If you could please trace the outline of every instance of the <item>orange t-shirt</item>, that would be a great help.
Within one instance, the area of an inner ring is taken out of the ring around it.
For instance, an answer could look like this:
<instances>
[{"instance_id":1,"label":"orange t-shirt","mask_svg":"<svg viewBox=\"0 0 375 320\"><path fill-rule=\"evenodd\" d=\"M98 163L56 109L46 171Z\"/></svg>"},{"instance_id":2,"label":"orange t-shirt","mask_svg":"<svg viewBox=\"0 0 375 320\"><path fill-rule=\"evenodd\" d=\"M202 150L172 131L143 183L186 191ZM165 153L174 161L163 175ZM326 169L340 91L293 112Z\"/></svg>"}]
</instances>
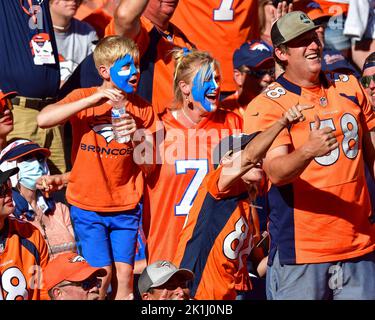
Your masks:
<instances>
[{"instance_id":1,"label":"orange t-shirt","mask_svg":"<svg viewBox=\"0 0 375 320\"><path fill-rule=\"evenodd\" d=\"M98 8L92 12L82 20L88 23L94 28L98 35L99 39L103 38L105 34L105 30L107 26L110 22L112 18L109 14L105 12L102 8Z\"/></svg>"},{"instance_id":2,"label":"orange t-shirt","mask_svg":"<svg viewBox=\"0 0 375 320\"><path fill-rule=\"evenodd\" d=\"M244 110L245 110L247 106L241 106L238 101L238 93L236 90L236 92L231 95L230 95L221 101L220 102L220 107L225 110L229 110L237 114L242 118L244 114Z\"/></svg>"},{"instance_id":3,"label":"orange t-shirt","mask_svg":"<svg viewBox=\"0 0 375 320\"><path fill-rule=\"evenodd\" d=\"M66 194L69 203L85 210L104 212L113 212L134 209L141 198L142 192L136 182L141 169L133 162L133 147L131 141L125 144L114 141L111 119L111 105L105 103L98 106L88 108L77 113L70 118L73 138L72 151L72 161L73 165ZM138 128L147 128L152 134L155 130L155 117L152 106L136 95L128 95L128 103L126 107L127 112L132 115L136 122ZM58 103L62 104L73 102L94 94L98 88L83 88L75 90Z\"/></svg>"},{"instance_id":4,"label":"orange t-shirt","mask_svg":"<svg viewBox=\"0 0 375 320\"><path fill-rule=\"evenodd\" d=\"M220 167L207 175L199 189L186 223L180 234L176 254L173 261L178 267L192 270L195 275L190 291L191 296L198 300L234 300L237 294L235 290L250 290L251 286L247 266L247 258L251 250L252 245L253 223L251 217L251 209L249 203L249 196L244 183L240 181L224 192L219 191L217 185L221 173L222 167Z\"/></svg>"},{"instance_id":5,"label":"orange t-shirt","mask_svg":"<svg viewBox=\"0 0 375 320\"><path fill-rule=\"evenodd\" d=\"M157 133L157 165L153 174L147 177L144 198L143 226L147 241L148 263L152 263L158 260L172 260L177 247L177 239L201 183L208 172L213 169L212 160L212 151L222 138L231 134L237 129L241 131L242 121L235 113L218 110L204 119L194 128L188 129L179 123L168 110L162 116L163 127Z\"/></svg>"},{"instance_id":6,"label":"orange t-shirt","mask_svg":"<svg viewBox=\"0 0 375 320\"><path fill-rule=\"evenodd\" d=\"M47 245L38 229L31 225L30 223L21 221L9 216L5 221L4 227L1 231L1 235L0 240L4 236L6 246L0 245L0 300L49 300L47 290L42 289L42 272L45 268L49 260Z\"/></svg>"},{"instance_id":7,"label":"orange t-shirt","mask_svg":"<svg viewBox=\"0 0 375 320\"><path fill-rule=\"evenodd\" d=\"M314 0L320 4L321 8L325 14L330 14L328 15L336 16L341 14L345 14L346 15L348 11L349 5L348 3L342 3L334 1L322 0Z\"/></svg>"},{"instance_id":8,"label":"orange t-shirt","mask_svg":"<svg viewBox=\"0 0 375 320\"><path fill-rule=\"evenodd\" d=\"M163 113L167 106L171 105L174 97L173 88L173 76L175 63L172 54L173 49L186 47L190 49L194 46L177 27L170 23L167 32L160 32L149 20L142 16L141 19L141 28L140 32L135 40L139 48L141 59L141 76L137 93L152 103L155 111L159 114ZM106 27L106 36L115 34L114 20Z\"/></svg>"},{"instance_id":9,"label":"orange t-shirt","mask_svg":"<svg viewBox=\"0 0 375 320\"><path fill-rule=\"evenodd\" d=\"M258 10L258 1L254 0L208 0L204 1L190 0L180 0L171 21L182 30L195 45L201 50L210 52L220 63L222 74L222 91L235 91L236 89L233 79L233 70L232 59L234 51L242 45L245 41L253 39L259 39Z\"/></svg>"},{"instance_id":10,"label":"orange t-shirt","mask_svg":"<svg viewBox=\"0 0 375 320\"><path fill-rule=\"evenodd\" d=\"M323 79L328 84L310 88L303 88L287 80L282 76L249 104L245 112L244 121L245 132L262 131L269 127L290 107L297 104L304 105L314 105L315 108L303 111L306 120L292 125L289 129L285 129L278 135L270 149L288 144L290 151L301 147L307 140L314 124L314 114L318 115L321 121L320 128L331 127L340 146L325 156L317 157L311 161L302 174L291 183L278 187L273 185L268 193L270 212L270 220L269 227L271 239L270 257L278 249L281 264L320 263L343 260L361 256L375 249L375 225L370 223L371 207L364 171L363 146L363 136L375 127L375 115L364 91L354 77L340 74L332 74L330 79Z\"/></svg>"}]
</instances>

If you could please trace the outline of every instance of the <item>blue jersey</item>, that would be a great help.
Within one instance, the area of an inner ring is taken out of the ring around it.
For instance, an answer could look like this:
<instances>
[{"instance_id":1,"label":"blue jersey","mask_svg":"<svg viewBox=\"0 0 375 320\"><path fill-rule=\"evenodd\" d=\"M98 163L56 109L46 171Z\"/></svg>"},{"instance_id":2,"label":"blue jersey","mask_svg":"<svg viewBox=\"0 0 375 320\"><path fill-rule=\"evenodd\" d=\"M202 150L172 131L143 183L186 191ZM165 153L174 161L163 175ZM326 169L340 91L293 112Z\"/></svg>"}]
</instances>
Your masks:
<instances>
[{"instance_id":1,"label":"blue jersey","mask_svg":"<svg viewBox=\"0 0 375 320\"><path fill-rule=\"evenodd\" d=\"M60 83L60 75L57 51L49 8L49 1L40 1L41 13L38 17L38 26L43 29L33 29L29 27L29 22L32 18L24 10L28 10L30 6L27 0L4 0L0 2L0 62L1 66L0 71L0 88L5 92L16 91L22 96L38 98L55 97L58 91ZM39 33L47 33L50 37L55 63L53 64L35 65L30 44L31 38ZM32 0L32 5L38 5L38 0Z\"/></svg>"}]
</instances>

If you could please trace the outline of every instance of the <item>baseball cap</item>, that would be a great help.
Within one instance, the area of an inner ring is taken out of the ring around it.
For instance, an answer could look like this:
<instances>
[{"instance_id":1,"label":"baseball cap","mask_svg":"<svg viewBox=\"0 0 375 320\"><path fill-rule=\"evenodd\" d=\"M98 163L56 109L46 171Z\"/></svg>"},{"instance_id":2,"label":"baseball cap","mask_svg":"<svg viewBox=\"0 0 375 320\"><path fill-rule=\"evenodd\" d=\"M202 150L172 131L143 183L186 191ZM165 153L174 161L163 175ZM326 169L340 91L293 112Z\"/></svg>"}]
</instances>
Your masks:
<instances>
[{"instance_id":1,"label":"baseball cap","mask_svg":"<svg viewBox=\"0 0 375 320\"><path fill-rule=\"evenodd\" d=\"M339 71L340 69L344 69L349 70L352 74L353 72L354 76L358 77L360 76L358 72L353 65L351 65L341 53L342 52L332 49L328 49L323 51L322 62L322 70L332 72Z\"/></svg>"},{"instance_id":2,"label":"baseball cap","mask_svg":"<svg viewBox=\"0 0 375 320\"><path fill-rule=\"evenodd\" d=\"M233 57L233 67L236 69L240 68L243 65L254 68L259 66L265 62L273 59L272 50L267 43L261 40L251 40L251 41L243 43L239 49L235 50Z\"/></svg>"},{"instance_id":3,"label":"baseball cap","mask_svg":"<svg viewBox=\"0 0 375 320\"><path fill-rule=\"evenodd\" d=\"M20 168L16 167L5 171L1 171L0 169L0 185L6 182L9 178L17 173L18 173L19 169Z\"/></svg>"},{"instance_id":4,"label":"baseball cap","mask_svg":"<svg viewBox=\"0 0 375 320\"><path fill-rule=\"evenodd\" d=\"M188 269L180 268L180 269L170 262L165 260L160 260L151 264L145 268L139 278L138 283L138 287L140 294L147 292L150 288L154 288L162 285L166 283L173 276L177 274L186 279L186 281L193 279L194 273Z\"/></svg>"},{"instance_id":5,"label":"baseball cap","mask_svg":"<svg viewBox=\"0 0 375 320\"><path fill-rule=\"evenodd\" d=\"M315 1L309 0L300 0L293 2L293 9L296 11L300 11L305 12L310 19L314 21L317 19L321 20L319 21L328 20L331 16L331 15L324 12L319 3Z\"/></svg>"},{"instance_id":6,"label":"baseball cap","mask_svg":"<svg viewBox=\"0 0 375 320\"><path fill-rule=\"evenodd\" d=\"M218 145L215 148L213 152L213 160L214 168L216 169L220 163L221 160L228 151L233 151L233 153L244 149L249 142L256 137L256 135L260 133L260 131L250 134L246 134L234 135L228 136L222 139Z\"/></svg>"},{"instance_id":7,"label":"baseball cap","mask_svg":"<svg viewBox=\"0 0 375 320\"><path fill-rule=\"evenodd\" d=\"M59 255L54 259L49 262L46 267L43 274L44 285L47 290L49 290L55 286L63 281L79 282L88 279L92 275L96 273L100 277L106 275L106 270L102 268L93 267L89 265L87 261L81 256L72 252L67 253L63 253Z\"/></svg>"},{"instance_id":8,"label":"baseball cap","mask_svg":"<svg viewBox=\"0 0 375 320\"><path fill-rule=\"evenodd\" d=\"M375 65L375 52L372 52L366 59L363 66L362 71L363 71L368 68L374 67Z\"/></svg>"},{"instance_id":9,"label":"baseball cap","mask_svg":"<svg viewBox=\"0 0 375 320\"><path fill-rule=\"evenodd\" d=\"M46 157L50 157L50 153L49 149L40 147L40 145L32 141L25 139L18 139L11 143L5 148L1 151L0 156L0 164L5 161L12 161L31 153L38 153Z\"/></svg>"},{"instance_id":10,"label":"baseball cap","mask_svg":"<svg viewBox=\"0 0 375 320\"><path fill-rule=\"evenodd\" d=\"M313 21L302 11L293 11L288 13L280 18L272 25L271 32L271 37L274 48L280 45L288 42L307 32L315 29L319 27L319 25L315 25Z\"/></svg>"},{"instance_id":11,"label":"baseball cap","mask_svg":"<svg viewBox=\"0 0 375 320\"><path fill-rule=\"evenodd\" d=\"M0 100L2 100L6 98L12 98L18 94L18 93L14 91L6 93L4 93L0 88Z\"/></svg>"}]
</instances>

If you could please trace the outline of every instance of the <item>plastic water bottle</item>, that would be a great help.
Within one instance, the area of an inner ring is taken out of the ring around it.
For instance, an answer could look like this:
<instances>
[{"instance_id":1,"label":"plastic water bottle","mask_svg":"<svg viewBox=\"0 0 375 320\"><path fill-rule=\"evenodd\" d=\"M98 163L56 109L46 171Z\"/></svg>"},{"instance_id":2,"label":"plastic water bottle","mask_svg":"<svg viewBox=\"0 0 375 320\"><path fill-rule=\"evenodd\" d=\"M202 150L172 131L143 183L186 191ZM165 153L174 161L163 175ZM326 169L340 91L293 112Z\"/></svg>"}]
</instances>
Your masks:
<instances>
[{"instance_id":1,"label":"plastic water bottle","mask_svg":"<svg viewBox=\"0 0 375 320\"><path fill-rule=\"evenodd\" d=\"M121 122L124 121L121 117L122 115L126 115L127 113L125 107L125 106L122 102L113 103L113 104L111 112L112 120L112 124L116 124ZM130 141L130 135L122 136L120 136L127 132L125 131L127 130L123 130L119 132L113 126L113 131L115 140L120 143L126 143Z\"/></svg>"}]
</instances>

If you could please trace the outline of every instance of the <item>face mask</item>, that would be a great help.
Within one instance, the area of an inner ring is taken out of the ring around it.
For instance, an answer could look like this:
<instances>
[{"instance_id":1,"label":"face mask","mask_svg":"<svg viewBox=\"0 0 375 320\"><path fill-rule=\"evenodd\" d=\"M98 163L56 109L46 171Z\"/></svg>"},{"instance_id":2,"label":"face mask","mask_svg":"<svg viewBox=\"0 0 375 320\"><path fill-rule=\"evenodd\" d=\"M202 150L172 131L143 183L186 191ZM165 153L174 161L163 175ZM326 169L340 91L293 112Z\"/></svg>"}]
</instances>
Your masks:
<instances>
[{"instance_id":1,"label":"face mask","mask_svg":"<svg viewBox=\"0 0 375 320\"><path fill-rule=\"evenodd\" d=\"M194 99L195 100L200 103L203 108L208 112L212 112L216 110L216 104L212 103L206 99L206 95L217 92L218 85L215 80L216 73L211 66L207 71L205 75L202 75L202 70L199 71L195 76L193 80L192 94Z\"/></svg>"},{"instance_id":2,"label":"face mask","mask_svg":"<svg viewBox=\"0 0 375 320\"><path fill-rule=\"evenodd\" d=\"M127 53L122 59L117 60L114 64L110 69L110 75L112 80L117 87L127 93L134 93L134 88L128 83L131 78L135 75L139 73L135 65L133 58ZM128 66L128 70L123 70L123 66Z\"/></svg>"},{"instance_id":3,"label":"face mask","mask_svg":"<svg viewBox=\"0 0 375 320\"><path fill-rule=\"evenodd\" d=\"M20 162L17 164L19 168L18 179L19 183L25 187L31 190L36 190L36 183L37 179L41 177L45 172L44 168L43 163L39 162L36 158L32 158L27 160Z\"/></svg>"}]
</instances>

